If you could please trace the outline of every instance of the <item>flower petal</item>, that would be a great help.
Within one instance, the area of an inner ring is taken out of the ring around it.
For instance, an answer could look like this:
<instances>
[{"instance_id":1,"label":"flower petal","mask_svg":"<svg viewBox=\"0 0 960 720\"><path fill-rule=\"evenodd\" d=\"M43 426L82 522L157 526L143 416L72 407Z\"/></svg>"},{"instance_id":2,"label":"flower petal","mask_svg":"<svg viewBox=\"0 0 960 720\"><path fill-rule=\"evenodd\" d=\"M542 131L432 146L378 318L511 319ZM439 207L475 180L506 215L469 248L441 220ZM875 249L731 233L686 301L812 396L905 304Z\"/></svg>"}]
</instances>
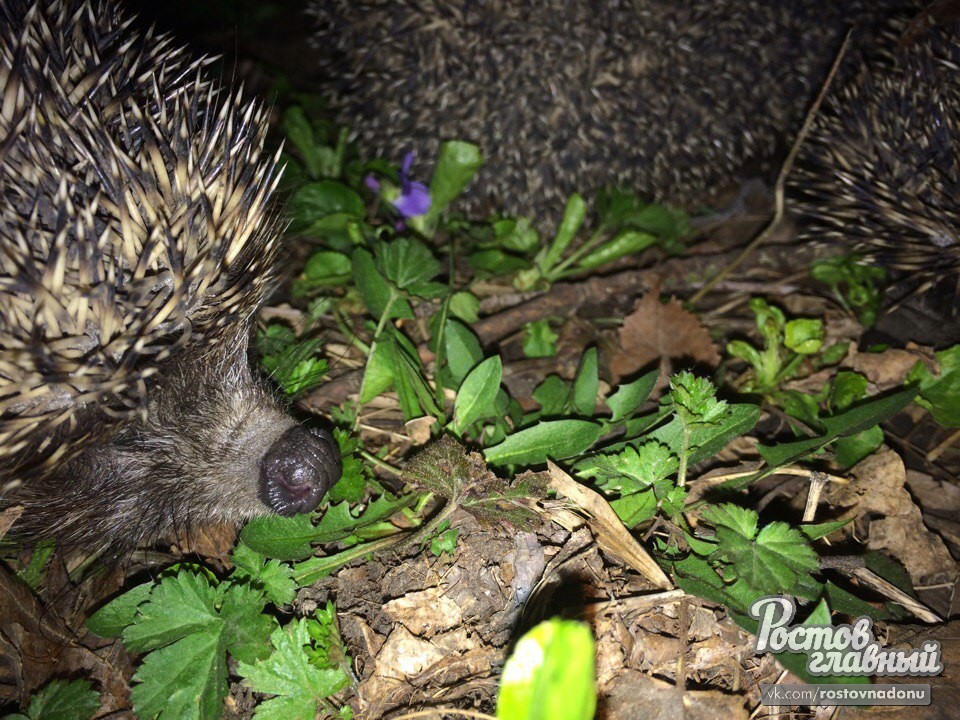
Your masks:
<instances>
[{"instance_id":1,"label":"flower petal","mask_svg":"<svg viewBox=\"0 0 960 720\"><path fill-rule=\"evenodd\" d=\"M397 199L393 201L393 205L403 218L410 218L425 214L429 209L431 205L431 200L428 189L424 184L410 181L404 184L400 195Z\"/></svg>"}]
</instances>

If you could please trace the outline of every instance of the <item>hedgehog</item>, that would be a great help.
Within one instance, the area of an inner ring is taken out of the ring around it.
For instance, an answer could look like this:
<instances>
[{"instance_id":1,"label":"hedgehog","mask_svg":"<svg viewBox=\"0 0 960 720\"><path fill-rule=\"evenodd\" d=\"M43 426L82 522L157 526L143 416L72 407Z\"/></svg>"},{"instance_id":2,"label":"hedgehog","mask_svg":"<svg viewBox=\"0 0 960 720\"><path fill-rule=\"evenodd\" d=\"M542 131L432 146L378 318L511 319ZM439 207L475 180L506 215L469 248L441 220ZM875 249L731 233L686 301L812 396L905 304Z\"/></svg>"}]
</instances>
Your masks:
<instances>
[{"instance_id":1,"label":"hedgehog","mask_svg":"<svg viewBox=\"0 0 960 720\"><path fill-rule=\"evenodd\" d=\"M280 175L276 157L264 154L266 110L206 77L207 59L193 59L167 36L138 31L121 10L102 0L0 0L0 190L0 504L25 506L14 531L26 538L53 536L66 546L129 548L212 521L236 522L271 513L286 515L313 510L342 472L337 448L329 433L300 426L248 362L248 342L256 311L271 290L282 225L270 203Z\"/></svg>"},{"instance_id":2,"label":"hedgehog","mask_svg":"<svg viewBox=\"0 0 960 720\"><path fill-rule=\"evenodd\" d=\"M504 0L313 0L308 11L317 23L313 39L331 104L340 121L351 126L365 149L391 159L411 150L433 158L440 139L463 139L479 144L486 160L465 206L468 211L505 210L516 215L553 216L572 191L588 194L606 185L625 185L657 200L695 207L719 190L735 185L739 172L774 156L803 119L807 104L824 78L848 24L869 15L854 2L826 3L809 0L719 0L677 3L657 0L519 2Z\"/></svg>"},{"instance_id":3,"label":"hedgehog","mask_svg":"<svg viewBox=\"0 0 960 720\"><path fill-rule=\"evenodd\" d=\"M911 22L905 15L888 21L874 52L853 51L844 61L853 69L846 80L832 90L798 156L796 165L787 182L788 205L798 220L800 241L821 243L860 255L863 261L891 269L902 279L896 292L901 295L933 285L943 277L956 283L960 269L960 23L923 27L929 16L921 15Z\"/></svg>"}]
</instances>

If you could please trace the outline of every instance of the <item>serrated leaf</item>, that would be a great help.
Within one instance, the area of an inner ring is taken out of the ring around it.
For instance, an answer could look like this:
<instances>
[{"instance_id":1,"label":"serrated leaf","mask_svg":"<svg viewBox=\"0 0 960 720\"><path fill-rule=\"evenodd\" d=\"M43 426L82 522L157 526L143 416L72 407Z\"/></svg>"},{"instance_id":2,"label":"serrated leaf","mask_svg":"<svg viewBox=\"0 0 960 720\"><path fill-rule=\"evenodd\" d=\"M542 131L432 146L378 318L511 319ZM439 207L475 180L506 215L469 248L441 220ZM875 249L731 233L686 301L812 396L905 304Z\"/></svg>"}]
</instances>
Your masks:
<instances>
[{"instance_id":1,"label":"serrated leaf","mask_svg":"<svg viewBox=\"0 0 960 720\"><path fill-rule=\"evenodd\" d=\"M754 404L741 403L726 406L725 415L714 424L700 424L694 425L690 434L690 450L687 463L691 465L711 457L724 448L729 442L750 432L760 419L760 408ZM679 455L683 430L683 422L679 417L675 417L668 423L648 433L645 438L659 441L669 447Z\"/></svg>"},{"instance_id":2,"label":"serrated leaf","mask_svg":"<svg viewBox=\"0 0 960 720\"><path fill-rule=\"evenodd\" d=\"M401 289L408 289L417 284L429 281L440 272L440 264L426 245L416 238L404 236L392 242L382 244L377 252L375 263L378 270Z\"/></svg>"},{"instance_id":3,"label":"serrated leaf","mask_svg":"<svg viewBox=\"0 0 960 720\"><path fill-rule=\"evenodd\" d=\"M718 528L723 527L729 528L747 540L752 540L757 533L758 515L756 511L728 503L706 507L702 512L703 519Z\"/></svg>"},{"instance_id":4,"label":"serrated leaf","mask_svg":"<svg viewBox=\"0 0 960 720\"><path fill-rule=\"evenodd\" d=\"M103 638L119 637L124 629L133 623L137 612L137 608L148 599L154 587L154 582L148 581L129 590L110 602L88 618L86 625L88 629L96 635Z\"/></svg>"},{"instance_id":5,"label":"serrated leaf","mask_svg":"<svg viewBox=\"0 0 960 720\"><path fill-rule=\"evenodd\" d=\"M226 660L221 631L193 633L146 656L133 679L136 683L130 691L137 717L165 720L217 720L223 712L223 699L228 692Z\"/></svg>"},{"instance_id":6,"label":"serrated leaf","mask_svg":"<svg viewBox=\"0 0 960 720\"><path fill-rule=\"evenodd\" d=\"M454 405L454 428L461 436L469 426L481 418L496 415L495 399L499 390L502 371L502 363L499 356L493 356L480 363L468 374L459 388Z\"/></svg>"},{"instance_id":7,"label":"serrated leaf","mask_svg":"<svg viewBox=\"0 0 960 720\"><path fill-rule=\"evenodd\" d=\"M25 714L3 715L4 720L72 720L87 720L95 714L100 707L99 694L88 680L53 680L33 695Z\"/></svg>"},{"instance_id":8,"label":"serrated leaf","mask_svg":"<svg viewBox=\"0 0 960 720\"><path fill-rule=\"evenodd\" d=\"M805 577L819 569L818 557L800 531L782 522L774 522L756 532L756 512L729 504L725 504L704 510L704 519L716 525L716 535L719 545L719 551L733 566L738 577L761 594L787 593L805 595L798 586L807 581Z\"/></svg>"},{"instance_id":9,"label":"serrated leaf","mask_svg":"<svg viewBox=\"0 0 960 720\"><path fill-rule=\"evenodd\" d=\"M275 560L267 560L265 556L257 552L241 541L235 546L230 560L235 565L234 577L251 582L256 588L261 588L268 600L277 606L281 606L292 602L296 593L296 586L292 578L292 568L288 565Z\"/></svg>"},{"instance_id":10,"label":"serrated leaf","mask_svg":"<svg viewBox=\"0 0 960 720\"><path fill-rule=\"evenodd\" d=\"M312 644L307 628L307 620L302 618L272 632L270 639L274 651L267 659L258 661L254 664L243 662L238 663L238 672L255 691L279 696L259 704L254 717L260 720L314 720L318 711L318 703L347 685L350 679L338 668L320 668L313 665L304 649Z\"/></svg>"},{"instance_id":11,"label":"serrated leaf","mask_svg":"<svg viewBox=\"0 0 960 720\"><path fill-rule=\"evenodd\" d=\"M148 601L139 606L135 624L127 627L122 634L124 643L131 651L142 652L162 647L191 634L209 632L219 635L223 624L215 608L217 593L206 576L183 569L175 576L164 577L154 588Z\"/></svg>"},{"instance_id":12,"label":"serrated leaf","mask_svg":"<svg viewBox=\"0 0 960 720\"><path fill-rule=\"evenodd\" d=\"M263 614L265 599L263 592L250 586L241 584L231 584L226 589L220 609L220 616L224 622L224 630L223 643L226 650L236 659L247 662L251 662L266 657L269 651L266 639L277 624L276 618Z\"/></svg>"},{"instance_id":13,"label":"serrated leaf","mask_svg":"<svg viewBox=\"0 0 960 720\"><path fill-rule=\"evenodd\" d=\"M484 455L488 463L496 465L510 465L528 466L542 463L549 459L561 459L584 452L598 439L602 430L599 424L583 420L569 420L542 421L536 425L514 433L506 438L502 443L484 450Z\"/></svg>"},{"instance_id":14,"label":"serrated leaf","mask_svg":"<svg viewBox=\"0 0 960 720\"><path fill-rule=\"evenodd\" d=\"M351 259L354 281L369 312L379 320L386 311L389 304L391 318L413 318L413 312L408 302L404 298L395 299L391 304L391 297L395 291L391 289L385 276L378 271L372 255L366 250L358 247L352 254Z\"/></svg>"}]
</instances>

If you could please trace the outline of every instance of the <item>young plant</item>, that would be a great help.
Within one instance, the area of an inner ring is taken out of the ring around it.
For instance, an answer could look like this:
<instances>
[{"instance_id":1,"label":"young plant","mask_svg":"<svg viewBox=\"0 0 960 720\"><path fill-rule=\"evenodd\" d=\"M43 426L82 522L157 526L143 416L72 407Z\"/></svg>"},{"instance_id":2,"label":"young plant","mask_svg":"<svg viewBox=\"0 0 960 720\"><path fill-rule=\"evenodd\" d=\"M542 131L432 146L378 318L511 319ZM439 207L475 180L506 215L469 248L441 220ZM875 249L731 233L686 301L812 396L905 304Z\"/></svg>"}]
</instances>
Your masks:
<instances>
[{"instance_id":1,"label":"young plant","mask_svg":"<svg viewBox=\"0 0 960 720\"><path fill-rule=\"evenodd\" d=\"M757 349L746 341L736 340L729 342L726 349L730 355L748 362L752 368L752 374L744 386L745 391L770 395L785 382L797 376L801 364L807 358L819 352L823 344L824 332L822 321L816 319L804 318L787 321L782 311L777 307L768 305L762 298L752 298L749 305L756 317L756 325L763 340L763 349Z\"/></svg>"}]
</instances>

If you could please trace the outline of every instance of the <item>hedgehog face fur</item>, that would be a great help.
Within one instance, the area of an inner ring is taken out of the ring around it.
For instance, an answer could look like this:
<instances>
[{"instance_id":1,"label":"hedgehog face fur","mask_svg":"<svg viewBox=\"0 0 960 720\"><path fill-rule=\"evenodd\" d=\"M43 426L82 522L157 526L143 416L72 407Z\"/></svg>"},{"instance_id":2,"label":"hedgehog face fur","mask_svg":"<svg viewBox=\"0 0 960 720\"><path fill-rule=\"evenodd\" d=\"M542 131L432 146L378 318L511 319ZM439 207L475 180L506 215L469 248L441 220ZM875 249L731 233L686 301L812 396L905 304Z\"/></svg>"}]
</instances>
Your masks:
<instances>
[{"instance_id":1,"label":"hedgehog face fur","mask_svg":"<svg viewBox=\"0 0 960 720\"><path fill-rule=\"evenodd\" d=\"M271 512L286 514L312 510L341 473L336 445L328 435L300 429L248 366L247 349L253 314L269 290L280 227L267 205L278 178L274 159L261 159L265 127L263 110L219 89L202 74L203 60L191 61L166 38L132 31L130 22L100 0L0 0L0 495L2 505L24 503L23 531L29 535L52 534L69 543L130 546L163 532L211 519L235 521Z\"/></svg>"},{"instance_id":2,"label":"hedgehog face fur","mask_svg":"<svg viewBox=\"0 0 960 720\"><path fill-rule=\"evenodd\" d=\"M686 204L701 203L732 180L747 162L772 156L779 139L799 128L808 100L821 82L846 28L864 13L857 2L824 3L814 0L708 0L704 3L633 0L522 2L498 0L313 0L308 11L317 21L315 44L320 69L329 80L331 105L362 138L364 148L393 159L410 149L427 158L434 158L439 139L464 139L480 145L486 161L473 185L469 207L553 218L571 192L587 193L612 183L630 185L659 199Z\"/></svg>"}]
</instances>

